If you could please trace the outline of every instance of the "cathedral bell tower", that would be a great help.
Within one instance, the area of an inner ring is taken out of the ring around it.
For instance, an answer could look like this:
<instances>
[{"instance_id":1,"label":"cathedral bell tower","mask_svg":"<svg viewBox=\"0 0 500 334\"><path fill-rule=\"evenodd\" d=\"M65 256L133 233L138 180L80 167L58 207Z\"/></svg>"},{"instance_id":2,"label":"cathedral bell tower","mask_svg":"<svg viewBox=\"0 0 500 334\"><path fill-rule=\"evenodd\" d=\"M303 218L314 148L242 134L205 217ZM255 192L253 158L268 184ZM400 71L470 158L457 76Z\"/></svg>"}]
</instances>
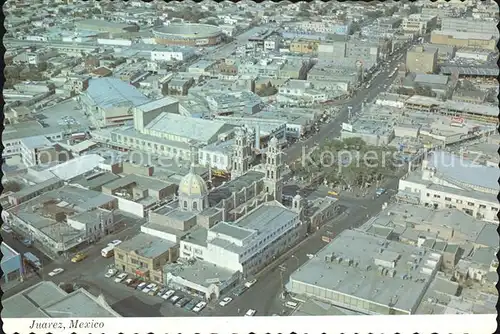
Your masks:
<instances>
[{"instance_id":1,"label":"cathedral bell tower","mask_svg":"<svg viewBox=\"0 0 500 334\"><path fill-rule=\"evenodd\" d=\"M231 172L231 180L235 179L243 175L248 171L250 167L251 151L251 146L249 145L248 136L243 128L236 129L235 138L235 143L233 147L232 165Z\"/></svg>"},{"instance_id":2,"label":"cathedral bell tower","mask_svg":"<svg viewBox=\"0 0 500 334\"><path fill-rule=\"evenodd\" d=\"M284 163L283 158L283 154L278 144L278 140L274 137L269 141L269 143L266 155L265 167L265 171L266 175L264 181L264 186L266 192L273 196L274 200L281 202L282 201L283 179Z\"/></svg>"}]
</instances>

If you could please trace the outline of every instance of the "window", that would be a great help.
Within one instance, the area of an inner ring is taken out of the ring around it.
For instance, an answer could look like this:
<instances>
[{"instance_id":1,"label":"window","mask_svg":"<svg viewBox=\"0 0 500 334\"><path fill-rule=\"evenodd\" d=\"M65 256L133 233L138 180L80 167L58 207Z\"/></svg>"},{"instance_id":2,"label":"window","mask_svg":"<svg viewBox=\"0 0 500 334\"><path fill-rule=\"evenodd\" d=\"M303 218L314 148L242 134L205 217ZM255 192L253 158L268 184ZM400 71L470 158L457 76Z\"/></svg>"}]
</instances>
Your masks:
<instances>
[{"instance_id":1,"label":"window","mask_svg":"<svg viewBox=\"0 0 500 334\"><path fill-rule=\"evenodd\" d=\"M481 205L480 203L479 208L484 209L486 208L486 206L482 204Z\"/></svg>"},{"instance_id":2,"label":"window","mask_svg":"<svg viewBox=\"0 0 500 334\"><path fill-rule=\"evenodd\" d=\"M431 195L428 193L425 195L428 197Z\"/></svg>"},{"instance_id":3,"label":"window","mask_svg":"<svg viewBox=\"0 0 500 334\"><path fill-rule=\"evenodd\" d=\"M440 195L434 194L434 196L432 197L436 198L440 198Z\"/></svg>"},{"instance_id":4,"label":"window","mask_svg":"<svg viewBox=\"0 0 500 334\"><path fill-rule=\"evenodd\" d=\"M134 264L138 264L138 260L136 259L131 259L131 263Z\"/></svg>"},{"instance_id":5,"label":"window","mask_svg":"<svg viewBox=\"0 0 500 334\"><path fill-rule=\"evenodd\" d=\"M184 209L187 209L188 205L187 206L187 201L184 201L183 205Z\"/></svg>"},{"instance_id":6,"label":"window","mask_svg":"<svg viewBox=\"0 0 500 334\"><path fill-rule=\"evenodd\" d=\"M451 198L447 197L445 197L445 201L451 201Z\"/></svg>"},{"instance_id":7,"label":"window","mask_svg":"<svg viewBox=\"0 0 500 334\"><path fill-rule=\"evenodd\" d=\"M462 204L462 200L457 199L456 202L458 204Z\"/></svg>"},{"instance_id":8,"label":"window","mask_svg":"<svg viewBox=\"0 0 500 334\"><path fill-rule=\"evenodd\" d=\"M198 203L197 202L193 202L193 210L197 210L198 208L198 204L197 206Z\"/></svg>"},{"instance_id":9,"label":"window","mask_svg":"<svg viewBox=\"0 0 500 334\"><path fill-rule=\"evenodd\" d=\"M471 202L466 203L469 205L467 206L474 206L474 204L475 203Z\"/></svg>"},{"instance_id":10,"label":"window","mask_svg":"<svg viewBox=\"0 0 500 334\"><path fill-rule=\"evenodd\" d=\"M491 207L491 211L498 211L498 208L494 207Z\"/></svg>"}]
</instances>

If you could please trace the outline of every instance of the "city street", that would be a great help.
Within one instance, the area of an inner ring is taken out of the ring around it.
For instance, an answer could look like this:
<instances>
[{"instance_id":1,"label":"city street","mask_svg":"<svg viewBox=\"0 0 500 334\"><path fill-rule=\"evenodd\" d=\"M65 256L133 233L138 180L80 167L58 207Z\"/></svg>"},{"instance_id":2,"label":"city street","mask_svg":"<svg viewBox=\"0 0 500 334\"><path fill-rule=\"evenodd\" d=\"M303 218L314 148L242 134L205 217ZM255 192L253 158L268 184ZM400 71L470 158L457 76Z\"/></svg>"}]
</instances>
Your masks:
<instances>
[{"instance_id":1,"label":"city street","mask_svg":"<svg viewBox=\"0 0 500 334\"><path fill-rule=\"evenodd\" d=\"M301 158L303 148L307 149L315 146L315 143L323 143L328 139L338 138L340 135L342 124L348 121L349 114L348 107L351 106L353 115L360 110L364 100L371 101L379 94L385 90L384 85L390 86L396 77L389 77L390 73L400 62L396 56L393 59L383 64L380 72L377 76L373 78L369 88L361 87L351 99L345 100L340 103L341 107L340 111L333 117L331 122L326 124L320 131L303 142L299 142L285 150L285 161L289 163ZM397 55L405 52L401 51L394 54Z\"/></svg>"}]
</instances>

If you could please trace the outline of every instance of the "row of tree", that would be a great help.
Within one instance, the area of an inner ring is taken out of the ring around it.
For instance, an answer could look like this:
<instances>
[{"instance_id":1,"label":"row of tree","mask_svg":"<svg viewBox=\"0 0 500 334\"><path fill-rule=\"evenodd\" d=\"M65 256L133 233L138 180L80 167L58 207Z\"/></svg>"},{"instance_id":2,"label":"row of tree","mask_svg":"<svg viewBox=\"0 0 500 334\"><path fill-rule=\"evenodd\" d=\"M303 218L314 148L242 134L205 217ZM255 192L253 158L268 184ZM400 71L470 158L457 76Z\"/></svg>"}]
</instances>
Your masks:
<instances>
[{"instance_id":1,"label":"row of tree","mask_svg":"<svg viewBox=\"0 0 500 334\"><path fill-rule=\"evenodd\" d=\"M396 149L391 147L383 147L368 145L360 138L349 138L342 141L338 140L331 140L315 150L311 155L312 164L307 158L291 167L298 178L316 178L319 174L330 184L336 187L352 186L357 187L363 187L381 180L387 175L393 175L398 168L399 160L396 153ZM332 158L339 161L331 161Z\"/></svg>"}]
</instances>

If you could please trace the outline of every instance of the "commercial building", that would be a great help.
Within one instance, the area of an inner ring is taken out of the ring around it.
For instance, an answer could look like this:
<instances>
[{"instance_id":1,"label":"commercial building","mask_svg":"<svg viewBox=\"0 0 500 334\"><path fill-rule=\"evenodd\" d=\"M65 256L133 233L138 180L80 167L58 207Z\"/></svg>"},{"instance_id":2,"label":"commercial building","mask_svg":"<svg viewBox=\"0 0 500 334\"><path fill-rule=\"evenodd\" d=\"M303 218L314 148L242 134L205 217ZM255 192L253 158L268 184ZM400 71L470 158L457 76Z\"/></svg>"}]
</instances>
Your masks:
<instances>
[{"instance_id":1,"label":"commercial building","mask_svg":"<svg viewBox=\"0 0 500 334\"><path fill-rule=\"evenodd\" d=\"M89 81L88 88L77 98L96 125L96 127L104 127L112 125L119 125L129 121L133 120L133 108L150 102L151 101L133 86L117 78L97 78Z\"/></svg>"},{"instance_id":2,"label":"commercial building","mask_svg":"<svg viewBox=\"0 0 500 334\"><path fill-rule=\"evenodd\" d=\"M21 155L21 144L23 139L35 135L43 136L50 141L59 141L63 139L63 131L61 128L49 126L50 127L45 126L37 121L28 121L15 124L6 125L2 137L2 142L5 148L3 152L4 156Z\"/></svg>"},{"instance_id":3,"label":"commercial building","mask_svg":"<svg viewBox=\"0 0 500 334\"><path fill-rule=\"evenodd\" d=\"M436 25L437 21L437 16L424 16L420 14L412 14L407 17L403 18L402 24L401 29L402 27L403 32L411 32L416 33L420 35L425 33Z\"/></svg>"},{"instance_id":4,"label":"commercial building","mask_svg":"<svg viewBox=\"0 0 500 334\"><path fill-rule=\"evenodd\" d=\"M1 251L2 255L1 266L2 271L1 284L7 283L18 280L21 280L24 274L24 271L21 254L8 245L2 241L1 246Z\"/></svg>"},{"instance_id":5,"label":"commercial building","mask_svg":"<svg viewBox=\"0 0 500 334\"><path fill-rule=\"evenodd\" d=\"M365 69L368 69L377 64L379 60L379 48L377 44L373 45L364 41L352 41L344 42L337 41L335 42L323 42L318 47L318 58L323 61L327 61L341 67L354 68L361 66Z\"/></svg>"},{"instance_id":6,"label":"commercial building","mask_svg":"<svg viewBox=\"0 0 500 334\"><path fill-rule=\"evenodd\" d=\"M288 292L298 296L309 297L364 314L380 315L401 314L414 314L424 295L430 283L441 265L442 257L440 253L427 250L354 230L346 230L340 234L312 258L290 275L290 279L285 288Z\"/></svg>"},{"instance_id":7,"label":"commercial building","mask_svg":"<svg viewBox=\"0 0 500 334\"><path fill-rule=\"evenodd\" d=\"M318 47L321 41L317 40L313 40L297 39L291 42L289 48L290 52L304 54L310 54L315 53L318 51Z\"/></svg>"},{"instance_id":8,"label":"commercial building","mask_svg":"<svg viewBox=\"0 0 500 334\"><path fill-rule=\"evenodd\" d=\"M133 214L139 217L145 217L147 210L152 207L156 206L173 198L175 194L176 186L175 184L153 178L146 176L134 174L130 174L105 184L101 188L102 193L118 198L118 208L123 211Z\"/></svg>"},{"instance_id":9,"label":"commercial building","mask_svg":"<svg viewBox=\"0 0 500 334\"><path fill-rule=\"evenodd\" d=\"M125 24L116 22L112 22L105 20L91 19L88 19L75 22L75 28L79 30L87 31L104 32L112 33L135 32L139 32L139 26L131 24Z\"/></svg>"},{"instance_id":10,"label":"commercial building","mask_svg":"<svg viewBox=\"0 0 500 334\"><path fill-rule=\"evenodd\" d=\"M291 25L288 30L307 33L307 32L312 33L330 34L347 35L350 33L351 25L349 22L337 22L329 20L327 21L308 21L296 22Z\"/></svg>"},{"instance_id":11,"label":"commercial building","mask_svg":"<svg viewBox=\"0 0 500 334\"><path fill-rule=\"evenodd\" d=\"M471 18L458 18L446 17L441 19L441 30L448 31L467 32L489 34L493 35L498 37L498 30L494 20L479 20Z\"/></svg>"},{"instance_id":12,"label":"commercial building","mask_svg":"<svg viewBox=\"0 0 500 334\"><path fill-rule=\"evenodd\" d=\"M98 318L121 317L118 313L111 308L102 295L95 297L82 287L70 293L68 293L51 281L42 281L2 301L3 306L2 317L7 318L24 318L28 319L39 318Z\"/></svg>"},{"instance_id":13,"label":"commercial building","mask_svg":"<svg viewBox=\"0 0 500 334\"><path fill-rule=\"evenodd\" d=\"M113 197L100 193L68 185L57 189L46 192L9 210L6 216L8 222L24 235L30 237L41 245L41 249L50 256L63 253L85 242L95 240L113 231L113 227L115 223L113 210L117 208L117 200Z\"/></svg>"},{"instance_id":14,"label":"commercial building","mask_svg":"<svg viewBox=\"0 0 500 334\"><path fill-rule=\"evenodd\" d=\"M163 284L164 280L163 271L164 264L176 262L178 253L178 244L168 240L144 233L141 233L123 242L114 248L115 267L120 270L142 278L147 281L154 282L158 284Z\"/></svg>"},{"instance_id":15,"label":"commercial building","mask_svg":"<svg viewBox=\"0 0 500 334\"><path fill-rule=\"evenodd\" d=\"M422 73L434 73L436 69L437 63L437 50L430 50L426 49L422 46L414 46L413 48L407 51L406 62L406 67L409 72Z\"/></svg>"},{"instance_id":16,"label":"commercial building","mask_svg":"<svg viewBox=\"0 0 500 334\"><path fill-rule=\"evenodd\" d=\"M431 43L436 44L441 44L459 47L464 47L481 49L493 51L495 50L497 41L497 37L491 33L463 32L444 30L439 31L435 30L431 34Z\"/></svg>"},{"instance_id":17,"label":"commercial building","mask_svg":"<svg viewBox=\"0 0 500 334\"><path fill-rule=\"evenodd\" d=\"M208 230L204 240L195 240L189 239L181 240L180 247L180 257L188 259L194 257L234 272L239 271L245 276L256 273L287 248L292 245L304 235L306 230L299 218L299 214L285 207L277 202L268 202L259 206L233 223L220 222Z\"/></svg>"},{"instance_id":18,"label":"commercial building","mask_svg":"<svg viewBox=\"0 0 500 334\"><path fill-rule=\"evenodd\" d=\"M226 293L233 287L240 282L242 277L241 273L232 271L205 261L199 260L195 258L188 260L180 258L176 264L166 265L165 268L166 275L164 284L170 287L196 295L208 301L217 299L222 295Z\"/></svg>"},{"instance_id":19,"label":"commercial building","mask_svg":"<svg viewBox=\"0 0 500 334\"><path fill-rule=\"evenodd\" d=\"M496 198L498 191L498 186L493 186L500 175L497 168L478 165L473 162L446 152L438 151L423 160L421 169L413 171L400 180L398 196L402 201L411 201L422 205L437 208L456 208L478 219L499 224L497 215L500 207Z\"/></svg>"}]
</instances>

